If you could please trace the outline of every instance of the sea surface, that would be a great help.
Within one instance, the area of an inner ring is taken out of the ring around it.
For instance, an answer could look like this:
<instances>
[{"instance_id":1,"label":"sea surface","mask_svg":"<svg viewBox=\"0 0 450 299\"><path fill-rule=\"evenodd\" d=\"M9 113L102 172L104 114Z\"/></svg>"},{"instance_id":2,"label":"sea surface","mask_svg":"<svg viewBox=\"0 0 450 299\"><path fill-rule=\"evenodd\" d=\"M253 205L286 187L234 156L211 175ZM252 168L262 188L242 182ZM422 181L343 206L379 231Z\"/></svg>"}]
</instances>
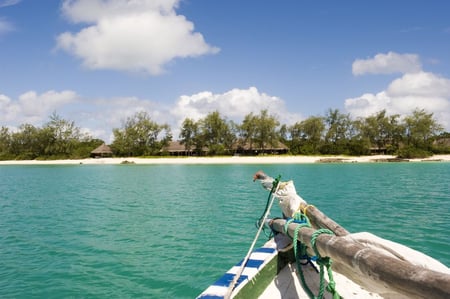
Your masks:
<instances>
[{"instance_id":1,"label":"sea surface","mask_svg":"<svg viewBox=\"0 0 450 299\"><path fill-rule=\"evenodd\" d=\"M351 232L368 231L409 246L434 257L450 267L450 163L442 162L374 163L263 165L52 165L0 166L0 298L194 298L245 255L256 233L255 223L264 210L269 193L251 179L255 171L262 170L274 177L281 175L282 180L293 180L300 195L311 204L316 206ZM273 217L282 215L276 206L272 211ZM257 245L262 245L267 237L261 236Z\"/></svg>"}]
</instances>

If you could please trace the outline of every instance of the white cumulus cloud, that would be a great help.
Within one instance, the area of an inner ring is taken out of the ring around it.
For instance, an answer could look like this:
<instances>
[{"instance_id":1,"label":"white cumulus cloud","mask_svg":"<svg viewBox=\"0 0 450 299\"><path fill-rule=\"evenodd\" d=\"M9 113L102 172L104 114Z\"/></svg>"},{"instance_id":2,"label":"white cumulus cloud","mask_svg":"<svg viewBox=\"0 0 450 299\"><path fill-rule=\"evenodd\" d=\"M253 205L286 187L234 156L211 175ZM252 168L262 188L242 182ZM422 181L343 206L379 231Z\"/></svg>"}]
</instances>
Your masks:
<instances>
[{"instance_id":1,"label":"white cumulus cloud","mask_svg":"<svg viewBox=\"0 0 450 299\"><path fill-rule=\"evenodd\" d=\"M76 33L67 32L60 34L57 38L57 46L82 60L84 66L90 69L110 69L122 71L137 71L157 75L164 71L164 65L177 58L195 57L207 54L217 53L219 49L206 43L201 33L194 31L194 24L181 15L177 15L175 10L180 0L136 0L132 1L112 0L65 0L62 6L63 14L74 23L85 23L90 24Z\"/></svg>"},{"instance_id":2,"label":"white cumulus cloud","mask_svg":"<svg viewBox=\"0 0 450 299\"><path fill-rule=\"evenodd\" d=\"M429 113L433 113L438 122L444 126L448 131L450 128L450 80L441 76L428 72L420 71L422 72L411 73L405 74L401 77L394 80L390 84L385 90L375 94L368 93L358 97L346 99L345 104L346 109L355 117L366 117L384 109L390 114L409 115L415 108L424 109Z\"/></svg>"},{"instance_id":3,"label":"white cumulus cloud","mask_svg":"<svg viewBox=\"0 0 450 299\"><path fill-rule=\"evenodd\" d=\"M361 75L369 73L374 74L381 74L404 73L412 73L421 71L421 67L422 68L419 56L415 54L400 54L393 52L389 52L386 54L381 53L376 55L372 58L364 59L358 59L353 62L352 67L352 71L354 75Z\"/></svg>"},{"instance_id":4,"label":"white cumulus cloud","mask_svg":"<svg viewBox=\"0 0 450 299\"><path fill-rule=\"evenodd\" d=\"M302 119L301 115L290 113L286 108L283 100L277 97L266 94L258 91L257 87L251 87L247 89L238 89L236 88L220 94L215 94L211 92L207 91L200 92L192 95L184 95L179 98L171 112L173 116L177 119L176 127L180 128L182 121L186 118L191 118L195 120L203 118L209 113L217 110L222 116L239 123L243 120L246 115L250 113L258 114L263 110L268 110L269 114L276 116L281 123L288 124L292 124ZM175 139L179 136L174 134L174 135Z\"/></svg>"},{"instance_id":5,"label":"white cumulus cloud","mask_svg":"<svg viewBox=\"0 0 450 299\"><path fill-rule=\"evenodd\" d=\"M28 91L19 96L17 100L14 100L7 96L0 94L0 112L2 123L7 123L11 126L17 126L24 124L41 125L50 116L53 111L56 111L68 104L76 102L77 98L77 94L75 92L68 90L59 92L51 90L44 93L39 94L34 91Z\"/></svg>"}]
</instances>

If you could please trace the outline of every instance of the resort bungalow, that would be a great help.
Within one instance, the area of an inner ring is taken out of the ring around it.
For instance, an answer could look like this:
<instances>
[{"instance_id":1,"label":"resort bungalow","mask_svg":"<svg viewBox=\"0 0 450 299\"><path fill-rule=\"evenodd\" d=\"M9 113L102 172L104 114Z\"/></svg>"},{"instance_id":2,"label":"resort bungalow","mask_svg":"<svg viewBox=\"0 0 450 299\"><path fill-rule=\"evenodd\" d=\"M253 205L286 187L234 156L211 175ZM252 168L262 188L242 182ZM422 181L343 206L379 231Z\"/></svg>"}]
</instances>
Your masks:
<instances>
[{"instance_id":1,"label":"resort bungalow","mask_svg":"<svg viewBox=\"0 0 450 299\"><path fill-rule=\"evenodd\" d=\"M197 152L195 146L190 149L186 149L185 145L183 143L182 145L180 141L171 141L167 147L163 148L161 152L167 153L171 156L193 156L197 154ZM202 149L201 155L206 155L206 154L208 150L206 148Z\"/></svg>"},{"instance_id":2,"label":"resort bungalow","mask_svg":"<svg viewBox=\"0 0 450 299\"><path fill-rule=\"evenodd\" d=\"M246 155L251 156L263 154L272 154L276 155L288 153L289 149L287 146L280 142L276 142L276 146L270 146L268 145L263 148L252 146L251 148L249 143L244 144L241 142L237 142L231 149L230 154L237 155ZM201 153L198 152L194 146L190 150L186 149L185 145L180 143L180 141L171 141L168 146L164 148L161 152L166 153L170 156L194 156L198 154L203 155L207 155L208 151L206 147L202 149Z\"/></svg>"},{"instance_id":3,"label":"resort bungalow","mask_svg":"<svg viewBox=\"0 0 450 299\"><path fill-rule=\"evenodd\" d=\"M386 155L387 153L387 148L385 147L372 147L368 150L370 150L370 154L373 155Z\"/></svg>"},{"instance_id":4,"label":"resort bungalow","mask_svg":"<svg viewBox=\"0 0 450 299\"><path fill-rule=\"evenodd\" d=\"M90 155L93 158L99 158L108 157L112 157L113 154L111 149L108 145L104 144L102 144L102 145L93 150Z\"/></svg>"},{"instance_id":5,"label":"resort bungalow","mask_svg":"<svg viewBox=\"0 0 450 299\"><path fill-rule=\"evenodd\" d=\"M249 155L254 156L252 155L268 154L279 155L288 153L289 149L286 145L280 142L275 142L275 145L270 145L266 144L262 147L256 146L254 143L251 147L250 144L251 143L247 143L239 142L233 146L233 153L236 155Z\"/></svg>"}]
</instances>

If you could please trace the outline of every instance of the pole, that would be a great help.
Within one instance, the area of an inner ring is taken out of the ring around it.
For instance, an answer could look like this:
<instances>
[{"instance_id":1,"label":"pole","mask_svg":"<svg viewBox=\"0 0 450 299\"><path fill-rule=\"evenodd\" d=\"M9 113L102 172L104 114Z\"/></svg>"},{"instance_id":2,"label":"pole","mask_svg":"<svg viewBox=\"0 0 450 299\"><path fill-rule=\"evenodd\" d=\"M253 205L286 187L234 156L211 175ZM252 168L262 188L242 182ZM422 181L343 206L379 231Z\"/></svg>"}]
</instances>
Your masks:
<instances>
[{"instance_id":1,"label":"pole","mask_svg":"<svg viewBox=\"0 0 450 299\"><path fill-rule=\"evenodd\" d=\"M231 298L231 295L235 285L240 277L251 254L262 230L264 226L264 224L270 213L270 210L272 206L275 199L275 194L279 187L279 181L276 181L276 186L271 190L276 190L271 193L271 198L270 203L266 211L253 241L243 261L239 270L236 274L228 287L228 288L227 292L223 299L227 299Z\"/></svg>"}]
</instances>

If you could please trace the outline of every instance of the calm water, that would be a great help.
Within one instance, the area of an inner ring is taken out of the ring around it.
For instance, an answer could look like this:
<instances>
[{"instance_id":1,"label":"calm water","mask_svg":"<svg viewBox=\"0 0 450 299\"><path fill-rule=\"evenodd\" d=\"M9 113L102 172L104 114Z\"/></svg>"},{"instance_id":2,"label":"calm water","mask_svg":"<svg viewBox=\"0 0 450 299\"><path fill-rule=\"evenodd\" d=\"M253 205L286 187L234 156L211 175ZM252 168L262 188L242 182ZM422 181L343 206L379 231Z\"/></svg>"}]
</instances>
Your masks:
<instances>
[{"instance_id":1,"label":"calm water","mask_svg":"<svg viewBox=\"0 0 450 299\"><path fill-rule=\"evenodd\" d=\"M264 210L268 193L251 180L254 172L261 169L274 176L281 175L284 180L293 179L300 195L352 232L369 231L412 247L436 258L450 267L450 186L450 163L357 163L352 164L248 165L91 165L57 166L0 166L0 298L194 298L244 256L256 232L254 224ZM280 216L279 209L274 209L271 215ZM258 246L266 240L262 236Z\"/></svg>"}]
</instances>

